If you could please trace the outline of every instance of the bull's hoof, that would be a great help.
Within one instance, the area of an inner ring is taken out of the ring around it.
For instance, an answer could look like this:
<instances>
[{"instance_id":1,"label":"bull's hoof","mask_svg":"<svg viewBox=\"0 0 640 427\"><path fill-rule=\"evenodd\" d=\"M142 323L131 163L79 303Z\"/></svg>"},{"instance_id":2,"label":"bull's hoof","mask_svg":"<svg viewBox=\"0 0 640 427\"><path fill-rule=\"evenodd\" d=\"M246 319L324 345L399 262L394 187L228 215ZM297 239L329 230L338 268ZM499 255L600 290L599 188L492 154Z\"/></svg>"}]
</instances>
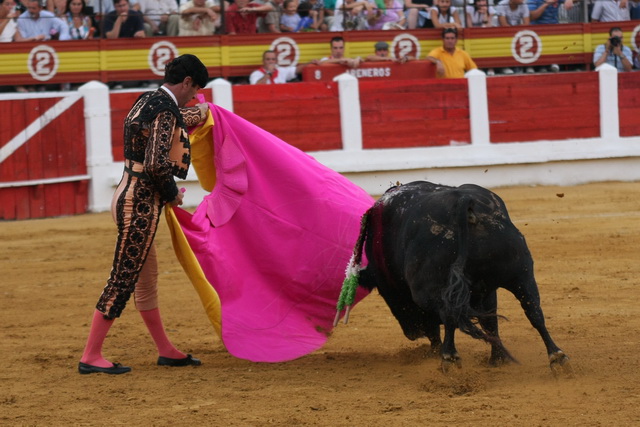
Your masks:
<instances>
[{"instance_id":1,"label":"bull's hoof","mask_svg":"<svg viewBox=\"0 0 640 427\"><path fill-rule=\"evenodd\" d=\"M431 345L428 351L427 356L436 358L440 355L441 351L441 343L431 343Z\"/></svg>"},{"instance_id":2,"label":"bull's hoof","mask_svg":"<svg viewBox=\"0 0 640 427\"><path fill-rule=\"evenodd\" d=\"M498 367L510 364L512 360L506 357L502 356L497 356L495 357L493 356L489 358L488 363L490 366L494 367Z\"/></svg>"},{"instance_id":3,"label":"bull's hoof","mask_svg":"<svg viewBox=\"0 0 640 427\"><path fill-rule=\"evenodd\" d=\"M463 368L462 367L461 358L457 355L454 356L448 355L442 357L441 365L441 369L444 374L447 374L453 366L457 367L459 369Z\"/></svg>"},{"instance_id":4,"label":"bull's hoof","mask_svg":"<svg viewBox=\"0 0 640 427\"><path fill-rule=\"evenodd\" d=\"M569 378L574 378L574 372L570 362L569 357L562 352L563 351L559 351L554 353L549 356L550 363L550 367L555 378L562 376Z\"/></svg>"}]
</instances>

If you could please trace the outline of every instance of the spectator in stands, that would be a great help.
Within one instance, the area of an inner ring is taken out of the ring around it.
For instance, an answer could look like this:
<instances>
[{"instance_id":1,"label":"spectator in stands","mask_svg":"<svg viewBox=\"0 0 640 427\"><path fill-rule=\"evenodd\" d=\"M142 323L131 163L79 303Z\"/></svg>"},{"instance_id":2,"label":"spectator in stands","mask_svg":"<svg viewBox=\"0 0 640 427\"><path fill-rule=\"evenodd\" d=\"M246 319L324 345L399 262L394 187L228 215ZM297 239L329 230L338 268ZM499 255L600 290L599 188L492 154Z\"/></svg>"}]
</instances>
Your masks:
<instances>
[{"instance_id":1,"label":"spectator in stands","mask_svg":"<svg viewBox=\"0 0 640 427\"><path fill-rule=\"evenodd\" d=\"M623 30L619 27L612 27L609 31L609 38L604 45L602 44L596 47L593 58L593 63L596 68L605 63L607 63L614 67L620 72L627 71L631 71L633 64L633 59L631 49L623 44Z\"/></svg>"},{"instance_id":2,"label":"spectator in stands","mask_svg":"<svg viewBox=\"0 0 640 427\"><path fill-rule=\"evenodd\" d=\"M336 0L336 6L334 12L334 18L330 31L360 30L364 30L368 28L368 21L374 21L376 17L374 11L374 4L366 0Z\"/></svg>"},{"instance_id":3,"label":"spectator in stands","mask_svg":"<svg viewBox=\"0 0 640 427\"><path fill-rule=\"evenodd\" d=\"M280 33L280 23L281 17L283 13L283 0L269 0L264 4L269 3L272 9L264 16L258 18L257 25L258 29L258 33Z\"/></svg>"},{"instance_id":4,"label":"spectator in stands","mask_svg":"<svg viewBox=\"0 0 640 427\"><path fill-rule=\"evenodd\" d=\"M16 20L20 13L16 9L16 3L12 0L0 0L0 42L10 42L14 40L14 36L16 32L17 26Z\"/></svg>"},{"instance_id":5,"label":"spectator in stands","mask_svg":"<svg viewBox=\"0 0 640 427\"><path fill-rule=\"evenodd\" d=\"M524 0L501 0L496 7L496 14L497 14L500 26L510 26L529 25L530 21L530 13L529 9L526 5Z\"/></svg>"},{"instance_id":6,"label":"spectator in stands","mask_svg":"<svg viewBox=\"0 0 640 427\"><path fill-rule=\"evenodd\" d=\"M360 57L354 58L355 59L344 57L345 47L345 43L343 38L339 36L332 38L330 42L331 54L329 57L324 57L319 61L320 65L337 64L347 66L353 68L358 67L362 60Z\"/></svg>"},{"instance_id":7,"label":"spectator in stands","mask_svg":"<svg viewBox=\"0 0 640 427\"><path fill-rule=\"evenodd\" d=\"M630 20L630 9L628 6L628 0L599 0L594 2L593 9L591 15L591 22L609 22L626 21Z\"/></svg>"},{"instance_id":8,"label":"spectator in stands","mask_svg":"<svg viewBox=\"0 0 640 427\"><path fill-rule=\"evenodd\" d=\"M283 12L280 19L280 28L281 32L295 32L299 25L302 18L300 16L297 12L298 4L298 0L284 0L283 7Z\"/></svg>"},{"instance_id":9,"label":"spectator in stands","mask_svg":"<svg viewBox=\"0 0 640 427\"><path fill-rule=\"evenodd\" d=\"M457 9L451 5L451 0L435 0L435 6L431 7L428 11L420 11L419 15L425 19L424 24L420 27L429 28L452 28L461 29L462 25L459 14Z\"/></svg>"},{"instance_id":10,"label":"spectator in stands","mask_svg":"<svg viewBox=\"0 0 640 427\"><path fill-rule=\"evenodd\" d=\"M530 23L534 25L555 24L559 24L559 16L560 6L567 10L573 8L573 0L528 0L527 4L530 11ZM554 72L559 72L559 64L551 64L550 68ZM533 73L535 68L527 66L526 73ZM547 72L546 67L539 67L538 72Z\"/></svg>"},{"instance_id":11,"label":"spectator in stands","mask_svg":"<svg viewBox=\"0 0 640 427\"><path fill-rule=\"evenodd\" d=\"M419 27L419 12L427 12L433 5L433 0L405 0L404 3L406 11L408 29L415 29ZM424 26L424 17L420 21Z\"/></svg>"},{"instance_id":12,"label":"spectator in stands","mask_svg":"<svg viewBox=\"0 0 640 427\"><path fill-rule=\"evenodd\" d=\"M88 0L88 6L93 9L93 18L97 28L100 32L101 35L104 31L103 27L104 23L104 17L109 13L115 11L114 2L113 0Z\"/></svg>"},{"instance_id":13,"label":"spectator in stands","mask_svg":"<svg viewBox=\"0 0 640 427\"><path fill-rule=\"evenodd\" d=\"M65 16L68 11L68 4L67 0L46 0L46 10L53 13L56 16L62 18Z\"/></svg>"},{"instance_id":14,"label":"spectator in stands","mask_svg":"<svg viewBox=\"0 0 640 427\"><path fill-rule=\"evenodd\" d=\"M310 25L310 29L318 31L325 31L329 28L325 21L325 5L323 0L301 0L300 5L301 6L305 3L310 5L311 7L309 12L309 16L312 20L312 24Z\"/></svg>"},{"instance_id":15,"label":"spectator in stands","mask_svg":"<svg viewBox=\"0 0 640 427\"><path fill-rule=\"evenodd\" d=\"M269 12L274 10L273 6L270 2L263 4L255 3L248 0L237 0L226 9L225 17L227 34L255 34L257 31L257 24L256 22L259 17L264 17Z\"/></svg>"},{"instance_id":16,"label":"spectator in stands","mask_svg":"<svg viewBox=\"0 0 640 427\"><path fill-rule=\"evenodd\" d=\"M494 7L488 5L488 0L476 0L473 4L466 7L466 13L467 17L466 24L467 27L493 27L494 23L493 20L496 13Z\"/></svg>"},{"instance_id":17,"label":"spectator in stands","mask_svg":"<svg viewBox=\"0 0 640 427\"><path fill-rule=\"evenodd\" d=\"M323 0L324 6L324 23L327 27L328 30L332 27L335 14L336 0Z\"/></svg>"},{"instance_id":18,"label":"spectator in stands","mask_svg":"<svg viewBox=\"0 0 640 427\"><path fill-rule=\"evenodd\" d=\"M100 36L101 38L104 34L104 17L110 12L115 11L113 0L87 0L87 5L90 9L93 14L93 20L96 27L96 32L95 36Z\"/></svg>"},{"instance_id":19,"label":"spectator in stands","mask_svg":"<svg viewBox=\"0 0 640 427\"><path fill-rule=\"evenodd\" d=\"M110 39L121 38L145 38L144 21L141 13L130 8L129 0L114 0L115 10L106 14L104 21L104 30L106 37Z\"/></svg>"},{"instance_id":20,"label":"spectator in stands","mask_svg":"<svg viewBox=\"0 0 640 427\"><path fill-rule=\"evenodd\" d=\"M67 0L66 5L67 11L64 17L69 28L71 39L76 40L89 39L93 37L96 29L90 16L84 14L86 7L85 0Z\"/></svg>"},{"instance_id":21,"label":"spectator in stands","mask_svg":"<svg viewBox=\"0 0 640 427\"><path fill-rule=\"evenodd\" d=\"M92 7L95 15L99 18L106 15L106 14L115 10L114 4L114 0L89 0L88 6Z\"/></svg>"},{"instance_id":22,"label":"spectator in stands","mask_svg":"<svg viewBox=\"0 0 640 427\"><path fill-rule=\"evenodd\" d=\"M314 23L314 19L309 15L312 10L312 5L307 2L301 2L297 4L297 13L301 18L293 32L303 32L316 31L316 29L311 27ZM319 21L316 23L319 25Z\"/></svg>"},{"instance_id":23,"label":"spectator in stands","mask_svg":"<svg viewBox=\"0 0 640 427\"><path fill-rule=\"evenodd\" d=\"M501 0L496 7L496 14L498 18L500 26L509 26L530 25L530 12L524 0ZM503 74L513 74L514 70L510 68L505 68L501 70ZM521 68L517 68L516 71L521 72Z\"/></svg>"},{"instance_id":24,"label":"spectator in stands","mask_svg":"<svg viewBox=\"0 0 640 427\"><path fill-rule=\"evenodd\" d=\"M476 0L473 4L466 7L466 21L465 23L467 27L480 27L485 28L494 26L494 19L496 11L493 7L488 5L488 0ZM495 75L494 68L486 69L486 73L489 77Z\"/></svg>"},{"instance_id":25,"label":"spectator in stands","mask_svg":"<svg viewBox=\"0 0 640 427\"><path fill-rule=\"evenodd\" d=\"M221 23L220 14L220 6L218 1L210 0L188 0L180 6L179 33L180 36L196 36L213 35L216 31L220 29Z\"/></svg>"},{"instance_id":26,"label":"spectator in stands","mask_svg":"<svg viewBox=\"0 0 640 427\"><path fill-rule=\"evenodd\" d=\"M456 28L444 28L442 32L443 41L442 46L434 49L429 53L426 59L430 61L436 65L436 78L463 78L466 72L473 69L477 69L476 64L466 52L456 46L458 33Z\"/></svg>"},{"instance_id":27,"label":"spectator in stands","mask_svg":"<svg viewBox=\"0 0 640 427\"><path fill-rule=\"evenodd\" d=\"M178 5L176 0L138 0L138 4L133 8L141 12L146 25L150 28L146 33L147 36L157 36L161 35L174 36L178 36L180 16L178 13Z\"/></svg>"},{"instance_id":28,"label":"spectator in stands","mask_svg":"<svg viewBox=\"0 0 640 427\"><path fill-rule=\"evenodd\" d=\"M564 7L567 10L573 8L573 0L527 0L527 5L530 11L530 23L534 25L547 24L559 24L559 12L560 6Z\"/></svg>"},{"instance_id":29,"label":"spectator in stands","mask_svg":"<svg viewBox=\"0 0 640 427\"><path fill-rule=\"evenodd\" d=\"M406 19L403 10L403 3L399 0L384 0L384 10L376 9L377 12L375 21L370 26L370 30L401 30L406 28Z\"/></svg>"},{"instance_id":30,"label":"spectator in stands","mask_svg":"<svg viewBox=\"0 0 640 427\"><path fill-rule=\"evenodd\" d=\"M280 84L289 82L296 79L298 74L302 71L303 68L310 64L317 64L318 60L313 60L306 64L298 64L297 66L281 67L277 65L277 59L275 51L268 50L263 53L263 65L259 69L252 72L249 78L250 84Z\"/></svg>"},{"instance_id":31,"label":"spectator in stands","mask_svg":"<svg viewBox=\"0 0 640 427\"><path fill-rule=\"evenodd\" d=\"M396 58L390 55L389 46L388 42L380 41L374 44L375 53L370 55L365 58L365 61L372 62L379 62L390 61L398 63L404 63L415 58L411 56L406 55L401 58Z\"/></svg>"},{"instance_id":32,"label":"spectator in stands","mask_svg":"<svg viewBox=\"0 0 640 427\"><path fill-rule=\"evenodd\" d=\"M42 6L39 0L26 0L26 6L27 10L18 17L16 32L14 38L15 41L31 41L54 40L70 40L69 29L65 21L57 17L51 12L42 9Z\"/></svg>"}]
</instances>

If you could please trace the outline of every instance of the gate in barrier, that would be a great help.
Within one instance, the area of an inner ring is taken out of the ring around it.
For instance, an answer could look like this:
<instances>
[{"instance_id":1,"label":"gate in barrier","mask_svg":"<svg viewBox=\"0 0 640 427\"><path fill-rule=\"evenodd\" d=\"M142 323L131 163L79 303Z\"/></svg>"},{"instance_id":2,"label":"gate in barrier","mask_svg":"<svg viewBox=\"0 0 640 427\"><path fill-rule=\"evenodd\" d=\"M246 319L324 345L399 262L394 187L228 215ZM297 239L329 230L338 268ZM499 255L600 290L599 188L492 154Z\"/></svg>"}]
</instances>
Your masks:
<instances>
[{"instance_id":1,"label":"gate in barrier","mask_svg":"<svg viewBox=\"0 0 640 427\"><path fill-rule=\"evenodd\" d=\"M0 129L0 220L30 219L83 213L87 211L88 199L88 181L91 177L87 174L84 105L81 95L76 93L61 96L32 95L20 102L7 99L0 99L0 115L3 119Z\"/></svg>"}]
</instances>

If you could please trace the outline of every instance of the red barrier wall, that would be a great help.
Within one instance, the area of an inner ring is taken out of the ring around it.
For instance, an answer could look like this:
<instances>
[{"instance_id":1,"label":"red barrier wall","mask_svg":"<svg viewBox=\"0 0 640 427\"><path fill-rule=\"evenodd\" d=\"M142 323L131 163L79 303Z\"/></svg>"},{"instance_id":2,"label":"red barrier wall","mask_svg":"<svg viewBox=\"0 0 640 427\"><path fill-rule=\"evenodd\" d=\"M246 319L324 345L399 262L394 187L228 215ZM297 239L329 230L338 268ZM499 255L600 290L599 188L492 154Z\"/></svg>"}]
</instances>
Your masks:
<instances>
[{"instance_id":1,"label":"red barrier wall","mask_svg":"<svg viewBox=\"0 0 640 427\"><path fill-rule=\"evenodd\" d=\"M79 100L75 104L33 136L0 164L0 183L65 177L87 174L83 102ZM16 219L39 218L82 213L86 212L88 196L87 181L44 184L0 188L0 219ZM39 119L42 114L58 102L61 98L40 98L20 101L0 101L0 117L12 119L3 121L0 130L0 145L4 145L25 129L32 122Z\"/></svg>"},{"instance_id":2,"label":"red barrier wall","mask_svg":"<svg viewBox=\"0 0 640 427\"><path fill-rule=\"evenodd\" d=\"M598 73L570 73L530 76L502 77L498 79L487 79L488 103L491 141L495 143L546 140L559 140L573 138L591 138L600 136Z\"/></svg>"},{"instance_id":3,"label":"red barrier wall","mask_svg":"<svg viewBox=\"0 0 640 427\"><path fill-rule=\"evenodd\" d=\"M624 137L640 135L640 80L637 73L621 73L618 77L618 89L619 97L618 101L619 107L620 132L620 136Z\"/></svg>"},{"instance_id":4,"label":"red barrier wall","mask_svg":"<svg viewBox=\"0 0 640 427\"><path fill-rule=\"evenodd\" d=\"M379 81L360 81L360 89L363 135L363 147L367 149L449 145L451 141L470 142L469 108L467 83L466 79L447 80Z\"/></svg>"},{"instance_id":5,"label":"red barrier wall","mask_svg":"<svg viewBox=\"0 0 640 427\"><path fill-rule=\"evenodd\" d=\"M234 107L234 112L240 116L275 135L290 144L304 151L331 150L342 149L338 89L337 83L330 82L320 83L301 83L281 85L246 85L233 87Z\"/></svg>"}]
</instances>

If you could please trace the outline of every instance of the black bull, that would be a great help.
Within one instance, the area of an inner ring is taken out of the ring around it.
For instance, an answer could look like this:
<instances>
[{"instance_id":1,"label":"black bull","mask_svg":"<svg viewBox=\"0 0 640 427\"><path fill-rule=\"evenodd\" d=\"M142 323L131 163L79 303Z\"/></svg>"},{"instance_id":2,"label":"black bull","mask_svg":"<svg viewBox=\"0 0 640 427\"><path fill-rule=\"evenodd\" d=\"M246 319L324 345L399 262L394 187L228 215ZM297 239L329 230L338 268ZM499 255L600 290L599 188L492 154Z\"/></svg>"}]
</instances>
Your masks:
<instances>
[{"instance_id":1,"label":"black bull","mask_svg":"<svg viewBox=\"0 0 640 427\"><path fill-rule=\"evenodd\" d=\"M399 322L405 335L411 340L423 337L429 338L433 351L440 350L444 372L453 364L460 366L460 357L455 347L454 334L457 328L473 337L482 339L491 344L490 363L495 365L514 360L502 344L498 334L497 291L499 287L509 290L519 301L532 326L538 331L546 347L552 371L571 373L569 359L553 341L546 327L534 274L532 258L523 236L510 220L505 204L500 197L485 188L468 184L456 188L420 181L390 188L363 216L360 235L354 251L353 263L358 266L362 257L363 243L369 266L359 271L358 285L370 290L377 288ZM444 325L444 342L440 336L440 325Z\"/></svg>"}]
</instances>

